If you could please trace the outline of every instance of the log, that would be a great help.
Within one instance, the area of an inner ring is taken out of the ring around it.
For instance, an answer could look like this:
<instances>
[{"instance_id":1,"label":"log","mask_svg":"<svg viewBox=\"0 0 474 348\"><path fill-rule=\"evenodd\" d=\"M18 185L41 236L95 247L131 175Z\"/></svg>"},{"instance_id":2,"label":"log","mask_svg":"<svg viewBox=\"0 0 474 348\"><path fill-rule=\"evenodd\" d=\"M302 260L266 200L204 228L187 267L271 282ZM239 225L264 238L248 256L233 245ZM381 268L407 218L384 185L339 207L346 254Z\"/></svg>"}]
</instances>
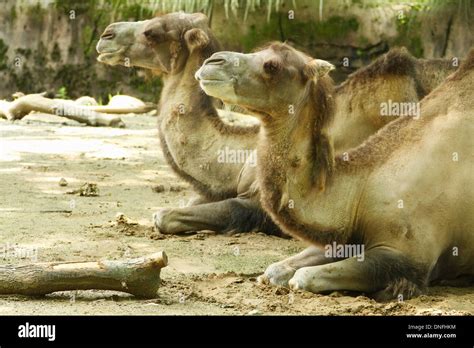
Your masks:
<instances>
[{"instance_id":1,"label":"log","mask_svg":"<svg viewBox=\"0 0 474 348\"><path fill-rule=\"evenodd\" d=\"M137 113L135 114L147 113L153 110L157 109L157 105L152 103L146 103L145 105L137 106L122 106L124 107L109 105L85 106L88 109L97 112L111 114L122 114Z\"/></svg>"},{"instance_id":2,"label":"log","mask_svg":"<svg viewBox=\"0 0 474 348\"><path fill-rule=\"evenodd\" d=\"M124 124L120 117L97 112L85 106L78 105L71 101L45 98L42 94L31 94L20 97L12 102L1 101L0 106L0 115L4 115L7 119L11 120L20 119L34 111L65 117L92 126L124 127Z\"/></svg>"},{"instance_id":3,"label":"log","mask_svg":"<svg viewBox=\"0 0 474 348\"><path fill-rule=\"evenodd\" d=\"M111 260L88 262L63 262L37 263L19 266L6 265L0 267L0 294L43 295L58 291L77 290L111 290L125 292L143 298L155 298L160 284L160 270L168 264L166 253L162 251L140 258L121 260Z\"/></svg>"}]
</instances>

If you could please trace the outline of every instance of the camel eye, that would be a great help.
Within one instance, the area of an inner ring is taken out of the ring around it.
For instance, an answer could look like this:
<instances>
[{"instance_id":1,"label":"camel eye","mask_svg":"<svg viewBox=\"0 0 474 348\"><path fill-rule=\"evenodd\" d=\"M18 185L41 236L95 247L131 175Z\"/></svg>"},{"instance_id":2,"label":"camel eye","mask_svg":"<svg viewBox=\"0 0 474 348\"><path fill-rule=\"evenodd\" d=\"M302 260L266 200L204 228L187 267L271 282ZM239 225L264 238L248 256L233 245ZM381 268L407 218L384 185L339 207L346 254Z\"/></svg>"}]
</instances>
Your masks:
<instances>
[{"instance_id":1,"label":"camel eye","mask_svg":"<svg viewBox=\"0 0 474 348\"><path fill-rule=\"evenodd\" d=\"M147 30L143 33L146 38L149 39L152 37L152 31L153 30L149 29Z\"/></svg>"},{"instance_id":2,"label":"camel eye","mask_svg":"<svg viewBox=\"0 0 474 348\"><path fill-rule=\"evenodd\" d=\"M152 29L147 29L143 34L147 40L155 42L159 42L160 35L157 32Z\"/></svg>"},{"instance_id":3,"label":"camel eye","mask_svg":"<svg viewBox=\"0 0 474 348\"><path fill-rule=\"evenodd\" d=\"M266 74L271 75L271 76L276 74L276 73L280 71L281 67L280 63L276 61L272 60L265 62L263 68Z\"/></svg>"}]
</instances>

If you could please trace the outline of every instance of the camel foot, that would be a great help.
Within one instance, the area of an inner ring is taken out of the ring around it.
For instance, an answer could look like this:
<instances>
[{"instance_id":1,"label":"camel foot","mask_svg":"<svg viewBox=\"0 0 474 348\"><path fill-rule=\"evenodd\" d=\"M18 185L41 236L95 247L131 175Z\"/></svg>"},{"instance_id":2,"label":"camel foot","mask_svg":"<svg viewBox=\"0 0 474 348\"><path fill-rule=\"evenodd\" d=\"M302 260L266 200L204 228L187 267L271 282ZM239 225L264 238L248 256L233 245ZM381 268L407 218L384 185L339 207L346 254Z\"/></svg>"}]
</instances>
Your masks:
<instances>
[{"instance_id":1,"label":"camel foot","mask_svg":"<svg viewBox=\"0 0 474 348\"><path fill-rule=\"evenodd\" d=\"M162 208L153 214L153 220L155 231L164 234L172 234L172 230L170 227L171 222L170 221L170 213L172 209L164 208Z\"/></svg>"},{"instance_id":2,"label":"camel foot","mask_svg":"<svg viewBox=\"0 0 474 348\"><path fill-rule=\"evenodd\" d=\"M315 293L324 293L329 291L338 290L343 290L344 287L339 288L337 285L337 281L332 283L330 274L329 278L324 266L314 266L312 267L304 267L297 270L292 278L288 281L289 288L292 290L301 290L310 292Z\"/></svg>"},{"instance_id":3,"label":"camel foot","mask_svg":"<svg viewBox=\"0 0 474 348\"><path fill-rule=\"evenodd\" d=\"M282 262L278 262L272 264L268 266L263 275L259 276L257 279L257 283L264 285L271 285L284 287L288 287L288 283L290 279L295 275L296 269L287 265L286 263Z\"/></svg>"},{"instance_id":4,"label":"camel foot","mask_svg":"<svg viewBox=\"0 0 474 348\"><path fill-rule=\"evenodd\" d=\"M293 276L288 282L289 288L292 290L303 290L312 292L316 292L317 291L312 291L313 289L313 285L309 278L311 278L308 273L306 269L307 268L302 268L298 270L297 270Z\"/></svg>"}]
</instances>

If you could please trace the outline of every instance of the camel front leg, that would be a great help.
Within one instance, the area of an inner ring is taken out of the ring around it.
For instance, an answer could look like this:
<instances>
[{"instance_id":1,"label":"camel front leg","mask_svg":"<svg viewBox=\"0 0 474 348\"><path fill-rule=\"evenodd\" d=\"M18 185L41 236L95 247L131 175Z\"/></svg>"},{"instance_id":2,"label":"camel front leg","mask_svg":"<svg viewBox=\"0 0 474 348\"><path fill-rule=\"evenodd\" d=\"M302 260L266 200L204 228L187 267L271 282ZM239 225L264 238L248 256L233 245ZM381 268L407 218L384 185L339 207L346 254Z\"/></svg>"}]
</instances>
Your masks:
<instances>
[{"instance_id":1,"label":"camel front leg","mask_svg":"<svg viewBox=\"0 0 474 348\"><path fill-rule=\"evenodd\" d=\"M212 202L210 199L204 196L198 195L191 197L187 203L186 202L186 207L199 205Z\"/></svg>"},{"instance_id":2,"label":"camel front leg","mask_svg":"<svg viewBox=\"0 0 474 348\"><path fill-rule=\"evenodd\" d=\"M257 231L261 231L270 234L279 235L282 233L271 220L253 200L238 198L233 198L221 201L190 206L181 208L165 208L161 209L154 214L153 218L156 230L165 234L177 234L190 231L211 230L221 233L232 232L230 233Z\"/></svg>"},{"instance_id":3,"label":"camel front leg","mask_svg":"<svg viewBox=\"0 0 474 348\"><path fill-rule=\"evenodd\" d=\"M363 258L353 257L329 264L302 268L296 271L289 283L290 288L294 290L300 289L316 293L325 293L340 290L354 291L375 294L377 299L386 300L397 298L406 299L418 295L426 282L427 273L425 269L405 257L401 253L385 248L378 248L367 251Z\"/></svg>"},{"instance_id":4,"label":"camel front leg","mask_svg":"<svg viewBox=\"0 0 474 348\"><path fill-rule=\"evenodd\" d=\"M299 253L282 261L274 263L267 267L263 275L259 276L256 280L261 284L269 284L279 286L288 287L288 283L298 269L305 267L320 265L336 261L331 257L326 257L325 254L324 249L314 246L310 246Z\"/></svg>"}]
</instances>

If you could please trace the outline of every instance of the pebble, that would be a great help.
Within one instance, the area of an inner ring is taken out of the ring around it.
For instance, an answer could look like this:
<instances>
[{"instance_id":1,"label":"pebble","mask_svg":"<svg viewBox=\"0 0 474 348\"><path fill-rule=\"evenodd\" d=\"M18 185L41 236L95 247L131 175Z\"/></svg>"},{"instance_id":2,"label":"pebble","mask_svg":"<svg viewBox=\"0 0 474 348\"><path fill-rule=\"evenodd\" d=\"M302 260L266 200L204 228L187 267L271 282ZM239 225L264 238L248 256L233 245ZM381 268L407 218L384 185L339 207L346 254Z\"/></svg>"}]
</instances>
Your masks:
<instances>
[{"instance_id":1,"label":"pebble","mask_svg":"<svg viewBox=\"0 0 474 348\"><path fill-rule=\"evenodd\" d=\"M252 316L256 315L260 315L260 314L259 310L255 309L247 313L247 315Z\"/></svg>"}]
</instances>

